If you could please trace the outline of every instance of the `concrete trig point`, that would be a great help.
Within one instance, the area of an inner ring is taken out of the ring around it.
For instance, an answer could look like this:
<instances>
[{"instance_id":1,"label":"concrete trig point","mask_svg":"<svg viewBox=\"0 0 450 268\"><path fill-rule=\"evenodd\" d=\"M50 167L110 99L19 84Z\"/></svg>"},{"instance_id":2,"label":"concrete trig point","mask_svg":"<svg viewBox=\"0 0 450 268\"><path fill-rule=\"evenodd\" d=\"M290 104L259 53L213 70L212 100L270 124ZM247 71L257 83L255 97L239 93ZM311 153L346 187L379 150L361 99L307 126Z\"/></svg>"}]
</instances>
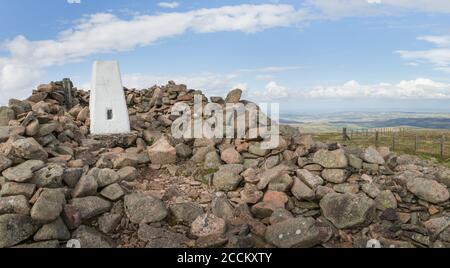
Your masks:
<instances>
[{"instance_id":1,"label":"concrete trig point","mask_svg":"<svg viewBox=\"0 0 450 268\"><path fill-rule=\"evenodd\" d=\"M117 61L96 61L93 65L91 90L90 95L90 102L89 106L90 110L90 119L91 123L90 128L91 134L117 134L130 132L130 125L129 118L119 67Z\"/></svg>"}]
</instances>

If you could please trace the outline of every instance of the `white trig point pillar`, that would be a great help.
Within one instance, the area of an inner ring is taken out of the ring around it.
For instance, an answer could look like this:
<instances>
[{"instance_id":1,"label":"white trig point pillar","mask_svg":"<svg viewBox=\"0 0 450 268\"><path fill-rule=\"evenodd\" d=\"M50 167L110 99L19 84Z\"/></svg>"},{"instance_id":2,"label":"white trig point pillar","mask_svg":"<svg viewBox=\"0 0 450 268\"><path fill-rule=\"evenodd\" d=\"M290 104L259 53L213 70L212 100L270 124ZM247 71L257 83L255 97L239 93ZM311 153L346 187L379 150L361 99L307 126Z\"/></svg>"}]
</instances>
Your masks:
<instances>
[{"instance_id":1,"label":"white trig point pillar","mask_svg":"<svg viewBox=\"0 0 450 268\"><path fill-rule=\"evenodd\" d=\"M130 132L130 125L128 112L118 63L115 61L96 61L93 65L91 90L90 95L90 128L91 134L117 134Z\"/></svg>"}]
</instances>

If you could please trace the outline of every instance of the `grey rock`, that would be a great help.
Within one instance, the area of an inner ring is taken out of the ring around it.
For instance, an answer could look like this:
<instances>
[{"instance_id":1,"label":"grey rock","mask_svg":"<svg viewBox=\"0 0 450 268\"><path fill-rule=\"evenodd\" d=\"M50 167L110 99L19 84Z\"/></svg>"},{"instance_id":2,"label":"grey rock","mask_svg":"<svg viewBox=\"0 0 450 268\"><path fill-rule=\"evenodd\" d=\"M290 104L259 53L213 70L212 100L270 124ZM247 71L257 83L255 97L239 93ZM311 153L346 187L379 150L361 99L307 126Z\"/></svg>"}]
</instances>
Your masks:
<instances>
[{"instance_id":1,"label":"grey rock","mask_svg":"<svg viewBox=\"0 0 450 268\"><path fill-rule=\"evenodd\" d=\"M232 191L236 189L242 181L244 179L240 175L235 173L229 172L226 170L222 169L213 174L213 185L217 190L222 191Z\"/></svg>"},{"instance_id":2,"label":"grey rock","mask_svg":"<svg viewBox=\"0 0 450 268\"><path fill-rule=\"evenodd\" d=\"M136 223L148 223L157 222L163 220L168 216L168 212L163 202L158 198L150 195L146 195L139 193L133 193L124 197L124 201L125 211L127 215L131 222Z\"/></svg>"},{"instance_id":3,"label":"grey rock","mask_svg":"<svg viewBox=\"0 0 450 268\"><path fill-rule=\"evenodd\" d=\"M72 197L75 198L96 195L98 186L98 184L95 178L91 175L85 175L79 180L74 189L72 192Z\"/></svg>"},{"instance_id":4,"label":"grey rock","mask_svg":"<svg viewBox=\"0 0 450 268\"><path fill-rule=\"evenodd\" d=\"M64 172L64 168L61 166L55 163L51 163L35 172L34 176L30 182L35 184L40 188L44 187L49 188L57 188L62 187L63 176Z\"/></svg>"},{"instance_id":5,"label":"grey rock","mask_svg":"<svg viewBox=\"0 0 450 268\"><path fill-rule=\"evenodd\" d=\"M22 195L26 197L27 198L31 198L34 192L35 192L36 186L35 184L23 183L9 182L7 182L1 187L0 196L4 197L9 196Z\"/></svg>"},{"instance_id":6,"label":"grey rock","mask_svg":"<svg viewBox=\"0 0 450 268\"><path fill-rule=\"evenodd\" d=\"M323 180L320 176L312 174L312 173L305 169L298 169L296 173L298 178L301 180L312 189L315 189L317 186L322 185L323 185L324 181Z\"/></svg>"},{"instance_id":7,"label":"grey rock","mask_svg":"<svg viewBox=\"0 0 450 268\"><path fill-rule=\"evenodd\" d=\"M3 107L0 107L0 126L6 126L8 125L10 120L14 120L15 118L15 114L14 110L5 106L1 106Z\"/></svg>"},{"instance_id":8,"label":"grey rock","mask_svg":"<svg viewBox=\"0 0 450 268\"><path fill-rule=\"evenodd\" d=\"M281 164L271 169L266 170L261 173L257 174L257 179L258 177L259 181L257 185L258 189L262 190L266 188L269 183L274 179L278 177L289 170L289 167L283 164Z\"/></svg>"},{"instance_id":9,"label":"grey rock","mask_svg":"<svg viewBox=\"0 0 450 268\"><path fill-rule=\"evenodd\" d=\"M66 226L60 217L59 217L54 221L49 223L42 226L37 232L34 236L34 240L36 241L57 240L68 240L70 237L70 233L67 228Z\"/></svg>"},{"instance_id":10,"label":"grey rock","mask_svg":"<svg viewBox=\"0 0 450 268\"><path fill-rule=\"evenodd\" d=\"M10 167L13 163L13 161L5 156L1 154L0 155L0 172Z\"/></svg>"},{"instance_id":11,"label":"grey rock","mask_svg":"<svg viewBox=\"0 0 450 268\"><path fill-rule=\"evenodd\" d=\"M65 203L65 197L62 191L55 189L44 189L41 193L34 204L31 210L31 215L32 219L42 223L48 223L54 221L60 215L62 210Z\"/></svg>"},{"instance_id":12,"label":"grey rock","mask_svg":"<svg viewBox=\"0 0 450 268\"><path fill-rule=\"evenodd\" d=\"M313 200L315 197L315 192L301 180L297 178L294 178L294 182L292 187L291 190L292 194L299 200Z\"/></svg>"},{"instance_id":13,"label":"grey rock","mask_svg":"<svg viewBox=\"0 0 450 268\"><path fill-rule=\"evenodd\" d=\"M72 234L72 239L76 239L80 241L81 248L113 248L114 246L113 242L106 236L99 232L93 228L82 225L82 226L78 227L76 231Z\"/></svg>"},{"instance_id":14,"label":"grey rock","mask_svg":"<svg viewBox=\"0 0 450 268\"><path fill-rule=\"evenodd\" d=\"M27 138L23 139L19 139L13 142L12 144L12 148L16 156L27 160L43 160L43 161L47 160L48 156L47 152L44 149L34 138Z\"/></svg>"},{"instance_id":15,"label":"grey rock","mask_svg":"<svg viewBox=\"0 0 450 268\"><path fill-rule=\"evenodd\" d=\"M416 178L410 178L407 182L407 189L418 197L432 203L439 203L447 201L449 198L449 192L446 186L436 181L418 177Z\"/></svg>"},{"instance_id":16,"label":"grey rock","mask_svg":"<svg viewBox=\"0 0 450 268\"><path fill-rule=\"evenodd\" d=\"M369 163L375 164L379 164L381 165L385 164L385 161L381 154L372 146L370 146L363 151L362 156L363 160Z\"/></svg>"},{"instance_id":17,"label":"grey rock","mask_svg":"<svg viewBox=\"0 0 450 268\"><path fill-rule=\"evenodd\" d=\"M228 222L232 221L234 218L234 208L231 204L227 197L224 193L218 192L211 202L211 212L216 216L223 219Z\"/></svg>"},{"instance_id":18,"label":"grey rock","mask_svg":"<svg viewBox=\"0 0 450 268\"><path fill-rule=\"evenodd\" d=\"M70 200L70 204L79 212L82 220L90 219L94 217L102 214L109 211L111 208L111 203L108 201L99 197L93 196L87 196L89 197L75 198Z\"/></svg>"},{"instance_id":19,"label":"grey rock","mask_svg":"<svg viewBox=\"0 0 450 268\"><path fill-rule=\"evenodd\" d=\"M261 148L261 147L260 143L255 143L250 145L248 151L252 154L263 157L267 155L270 151L269 149L265 149Z\"/></svg>"},{"instance_id":20,"label":"grey rock","mask_svg":"<svg viewBox=\"0 0 450 268\"><path fill-rule=\"evenodd\" d=\"M115 183L104 188L100 193L102 196L112 201L116 201L120 199L121 197L125 195L125 193L121 186L119 184Z\"/></svg>"},{"instance_id":21,"label":"grey rock","mask_svg":"<svg viewBox=\"0 0 450 268\"><path fill-rule=\"evenodd\" d=\"M341 149L336 150L332 151L321 149L314 154L313 159L314 163L315 163L319 164L325 168L343 168L347 167L348 163L347 157L345 155L344 151Z\"/></svg>"},{"instance_id":22,"label":"grey rock","mask_svg":"<svg viewBox=\"0 0 450 268\"><path fill-rule=\"evenodd\" d=\"M190 157L192 155L192 151L190 147L187 144L181 143L175 146L177 156L182 159L186 159Z\"/></svg>"},{"instance_id":23,"label":"grey rock","mask_svg":"<svg viewBox=\"0 0 450 268\"><path fill-rule=\"evenodd\" d=\"M41 124L38 131L38 135L41 136L45 136L50 134L57 129L57 124L55 123L48 123L46 124Z\"/></svg>"},{"instance_id":24,"label":"grey rock","mask_svg":"<svg viewBox=\"0 0 450 268\"><path fill-rule=\"evenodd\" d=\"M323 179L324 179L329 182L334 183L342 183L346 181L347 177L347 172L343 169L324 169L321 174Z\"/></svg>"},{"instance_id":25,"label":"grey rock","mask_svg":"<svg viewBox=\"0 0 450 268\"><path fill-rule=\"evenodd\" d=\"M218 169L222 164L222 162L219 156L216 151L211 151L205 155L204 165L204 169Z\"/></svg>"},{"instance_id":26,"label":"grey rock","mask_svg":"<svg viewBox=\"0 0 450 268\"><path fill-rule=\"evenodd\" d=\"M83 169L81 168L65 168L63 174L63 179L64 183L70 187L70 188L74 188L77 184L81 177L83 173Z\"/></svg>"},{"instance_id":27,"label":"grey rock","mask_svg":"<svg viewBox=\"0 0 450 268\"><path fill-rule=\"evenodd\" d=\"M362 183L361 190L364 192L369 196L372 198L376 198L380 193L381 192L379 188L378 187L375 183L364 183L363 185Z\"/></svg>"},{"instance_id":28,"label":"grey rock","mask_svg":"<svg viewBox=\"0 0 450 268\"><path fill-rule=\"evenodd\" d=\"M9 108L10 108L15 111L16 116L29 112L32 108L30 103L26 101L23 101L15 99L10 99L8 103Z\"/></svg>"},{"instance_id":29,"label":"grey rock","mask_svg":"<svg viewBox=\"0 0 450 268\"><path fill-rule=\"evenodd\" d=\"M347 193L343 194L335 193L330 193L325 195L320 202L320 206L324 217L331 221L338 229L344 229L366 224L372 220L375 210L375 202L364 195L359 195Z\"/></svg>"},{"instance_id":30,"label":"grey rock","mask_svg":"<svg viewBox=\"0 0 450 268\"><path fill-rule=\"evenodd\" d=\"M225 100L226 103L237 103L239 102L243 92L242 91L241 89L235 89L231 91L230 91L227 96Z\"/></svg>"},{"instance_id":31,"label":"grey rock","mask_svg":"<svg viewBox=\"0 0 450 268\"><path fill-rule=\"evenodd\" d=\"M3 171L2 175L6 178L11 181L19 182L23 182L27 181L33 177L33 172L38 170L42 168L45 165L43 161L39 160L28 160L16 166L12 167L9 168Z\"/></svg>"},{"instance_id":32,"label":"grey rock","mask_svg":"<svg viewBox=\"0 0 450 268\"><path fill-rule=\"evenodd\" d=\"M292 177L288 174L281 174L280 176L273 179L271 181L268 186L268 188L269 190L285 192L290 190L292 186L293 182L293 181Z\"/></svg>"},{"instance_id":33,"label":"grey rock","mask_svg":"<svg viewBox=\"0 0 450 268\"><path fill-rule=\"evenodd\" d=\"M297 218L291 218L275 224L268 227L266 231L265 237L268 242L280 248L303 248L312 247L326 242L331 237L332 229L327 225L317 222L312 218L299 217Z\"/></svg>"},{"instance_id":34,"label":"grey rock","mask_svg":"<svg viewBox=\"0 0 450 268\"><path fill-rule=\"evenodd\" d=\"M361 158L358 157L353 154L349 154L348 157L349 165L354 168L357 169L361 169L362 167L363 162Z\"/></svg>"},{"instance_id":35,"label":"grey rock","mask_svg":"<svg viewBox=\"0 0 450 268\"><path fill-rule=\"evenodd\" d=\"M30 212L30 207L28 203L28 201L26 197L22 195L18 195L16 196L0 197L0 215L7 214L19 214L28 215Z\"/></svg>"},{"instance_id":36,"label":"grey rock","mask_svg":"<svg viewBox=\"0 0 450 268\"><path fill-rule=\"evenodd\" d=\"M355 194L359 192L359 185L356 183L344 183L340 184L337 184L333 186L334 191L341 193L353 193Z\"/></svg>"},{"instance_id":37,"label":"grey rock","mask_svg":"<svg viewBox=\"0 0 450 268\"><path fill-rule=\"evenodd\" d=\"M127 153L122 153L112 159L112 162L114 169L120 169L124 167L134 167L140 164L140 161L139 156L137 153L125 152Z\"/></svg>"},{"instance_id":38,"label":"grey rock","mask_svg":"<svg viewBox=\"0 0 450 268\"><path fill-rule=\"evenodd\" d=\"M396 209L397 207L397 201L394 195L391 191L387 190L380 192L377 196L375 200L376 208L383 211L384 210L389 208Z\"/></svg>"},{"instance_id":39,"label":"grey rock","mask_svg":"<svg viewBox=\"0 0 450 268\"><path fill-rule=\"evenodd\" d=\"M199 216L203 214L204 212L202 207L195 203L188 202L186 203L181 203L173 204L170 208L171 214L172 214L175 221L179 224L183 224L189 226L190 226L195 219Z\"/></svg>"},{"instance_id":40,"label":"grey rock","mask_svg":"<svg viewBox=\"0 0 450 268\"><path fill-rule=\"evenodd\" d=\"M4 248L9 247L16 245L32 236L36 231L38 229L38 225L32 220L30 216L26 215L14 214L6 214L0 216L0 248Z\"/></svg>"},{"instance_id":41,"label":"grey rock","mask_svg":"<svg viewBox=\"0 0 450 268\"><path fill-rule=\"evenodd\" d=\"M100 169L96 177L97 183L99 188L102 188L111 184L119 182L121 180L119 175L115 171L111 169L106 168L104 169Z\"/></svg>"},{"instance_id":42,"label":"grey rock","mask_svg":"<svg viewBox=\"0 0 450 268\"><path fill-rule=\"evenodd\" d=\"M138 178L139 176L139 172L135 167L127 166L128 167L124 167L117 171L117 175L118 174L121 181L123 180L128 181L132 181Z\"/></svg>"},{"instance_id":43,"label":"grey rock","mask_svg":"<svg viewBox=\"0 0 450 268\"><path fill-rule=\"evenodd\" d=\"M98 218L99 230L106 234L114 232L114 231L119 225L121 221L122 217L120 214L110 213L106 213L104 214Z\"/></svg>"}]
</instances>

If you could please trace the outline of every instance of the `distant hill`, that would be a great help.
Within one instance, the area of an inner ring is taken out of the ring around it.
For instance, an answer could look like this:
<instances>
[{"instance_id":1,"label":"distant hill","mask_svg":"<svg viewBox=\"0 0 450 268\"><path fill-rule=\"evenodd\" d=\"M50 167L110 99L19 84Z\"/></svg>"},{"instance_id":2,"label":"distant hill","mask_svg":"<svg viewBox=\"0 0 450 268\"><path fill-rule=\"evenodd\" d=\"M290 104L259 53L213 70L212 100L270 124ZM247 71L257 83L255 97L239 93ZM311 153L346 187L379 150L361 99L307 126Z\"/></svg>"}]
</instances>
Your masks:
<instances>
[{"instance_id":1,"label":"distant hill","mask_svg":"<svg viewBox=\"0 0 450 268\"><path fill-rule=\"evenodd\" d=\"M357 124L364 128L373 128L390 127L407 126L420 128L437 129L450 129L450 118L435 118L430 117L426 118L399 118L383 120L367 121L361 121ZM355 123L343 120L341 121L334 121L329 123L334 124L343 125L348 124L353 124Z\"/></svg>"}]
</instances>

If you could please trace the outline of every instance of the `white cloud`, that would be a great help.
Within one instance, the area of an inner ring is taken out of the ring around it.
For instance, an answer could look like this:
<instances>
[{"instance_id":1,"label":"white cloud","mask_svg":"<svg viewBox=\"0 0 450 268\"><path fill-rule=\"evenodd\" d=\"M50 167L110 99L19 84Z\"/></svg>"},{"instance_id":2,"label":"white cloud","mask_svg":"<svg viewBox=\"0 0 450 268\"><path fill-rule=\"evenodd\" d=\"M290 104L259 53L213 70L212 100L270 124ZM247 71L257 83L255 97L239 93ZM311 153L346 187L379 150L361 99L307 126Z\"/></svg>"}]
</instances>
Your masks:
<instances>
[{"instance_id":1,"label":"white cloud","mask_svg":"<svg viewBox=\"0 0 450 268\"><path fill-rule=\"evenodd\" d=\"M33 85L37 84L36 75L43 72L46 67L65 64L69 62L81 60L88 56L103 53L133 50L137 47L148 46L162 39L176 36L191 31L197 33L210 33L224 31L238 31L246 33L252 33L275 27L283 27L292 25L304 20L304 12L289 5L279 5L264 4L260 5L240 5L206 9L200 9L186 12L161 13L154 15L137 15L128 20L120 18L110 13L99 13L83 17L72 27L60 33L56 39L32 41L23 36L18 36L11 40L4 42L4 47L10 55L6 57L0 57L0 91L6 97L23 97L17 95L17 91L30 92Z\"/></svg>"},{"instance_id":2,"label":"white cloud","mask_svg":"<svg viewBox=\"0 0 450 268\"><path fill-rule=\"evenodd\" d=\"M307 0L305 5L315 11L318 17L329 19L335 19L347 17L358 17L387 15L390 16L397 16L409 11L427 12L446 13L450 13L450 1L446 0L364 0L342 0L338 1L334 0Z\"/></svg>"},{"instance_id":3,"label":"white cloud","mask_svg":"<svg viewBox=\"0 0 450 268\"><path fill-rule=\"evenodd\" d=\"M168 8L173 9L179 6L179 3L177 2L160 2L159 1L158 6L164 8Z\"/></svg>"},{"instance_id":4,"label":"white cloud","mask_svg":"<svg viewBox=\"0 0 450 268\"><path fill-rule=\"evenodd\" d=\"M67 0L67 3L72 4L81 4L81 0Z\"/></svg>"},{"instance_id":5,"label":"white cloud","mask_svg":"<svg viewBox=\"0 0 450 268\"><path fill-rule=\"evenodd\" d=\"M386 83L382 83L371 85L362 85L354 80L348 81L342 85L325 87L323 86L318 86L311 90L301 94L301 96L312 98L384 98L407 99L450 99L450 84L441 83L425 78L419 78L414 80L403 80L396 84Z\"/></svg>"},{"instance_id":6,"label":"white cloud","mask_svg":"<svg viewBox=\"0 0 450 268\"><path fill-rule=\"evenodd\" d=\"M263 91L254 91L253 94L255 97L264 99L265 100L278 100L287 98L289 95L287 88L283 86L279 85L274 81L270 81L267 85L266 83L265 90Z\"/></svg>"},{"instance_id":7,"label":"white cloud","mask_svg":"<svg viewBox=\"0 0 450 268\"><path fill-rule=\"evenodd\" d=\"M418 37L418 40L422 40L431 43L437 47L426 50L417 50L413 51L407 50L400 50L396 51L401 57L417 65L421 63L428 63L433 65L436 70L444 71L448 71L450 67L450 36L443 35L441 36L422 36Z\"/></svg>"}]
</instances>

